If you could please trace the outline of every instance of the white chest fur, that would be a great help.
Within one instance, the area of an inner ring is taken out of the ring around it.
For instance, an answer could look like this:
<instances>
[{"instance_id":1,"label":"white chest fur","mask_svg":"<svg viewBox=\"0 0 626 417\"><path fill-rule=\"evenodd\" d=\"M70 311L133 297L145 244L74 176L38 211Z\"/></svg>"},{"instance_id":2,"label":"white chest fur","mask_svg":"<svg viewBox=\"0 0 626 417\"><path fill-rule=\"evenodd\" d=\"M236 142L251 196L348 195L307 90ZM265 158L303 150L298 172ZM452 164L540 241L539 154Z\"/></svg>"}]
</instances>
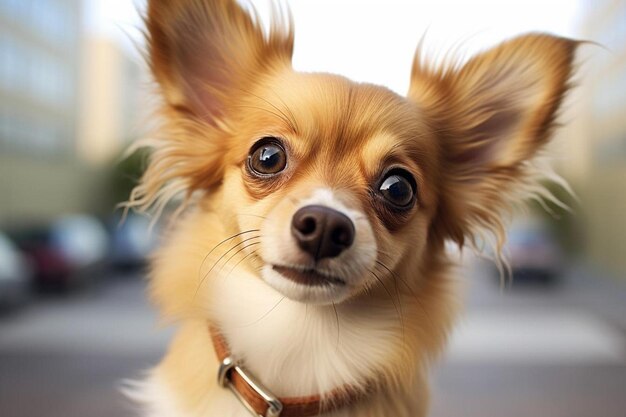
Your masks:
<instances>
[{"instance_id":1,"label":"white chest fur","mask_svg":"<svg viewBox=\"0 0 626 417\"><path fill-rule=\"evenodd\" d=\"M309 306L284 298L251 274L242 273L225 279L217 278L215 284L216 288L212 314L231 346L232 354L244 362L246 367L278 396L299 396L328 391L340 386L364 384L375 377L394 354L402 340L401 322L397 311L387 303L377 304L370 299L366 309L354 303L346 303L336 306Z\"/></svg>"},{"instance_id":2,"label":"white chest fur","mask_svg":"<svg viewBox=\"0 0 626 417\"><path fill-rule=\"evenodd\" d=\"M367 308L353 301L336 306L308 306L283 298L254 275L242 272L228 277L216 277L211 281L213 298L209 314L218 325L227 339L233 355L244 364L246 368L276 395L281 397L300 396L330 391L337 387L364 384L377 378L393 360L403 339L400 317L397 310L390 303L369 298ZM228 390L208 385L206 394L193 410L184 411L167 377L158 371L143 384L133 397L148 405L147 417L210 416L249 417L248 413ZM423 408L424 404L413 404L425 401L423 380L417 378L405 387L405 393L395 393L392 399L387 392L374 395L361 406L328 414L327 417L362 416L385 416L393 408L397 416L414 416L416 407ZM212 382L216 379L216 366L210 366L203 370L211 373L207 379ZM206 336L207 345L202 352L213 359L214 352ZM201 325L196 327L198 332L209 330Z\"/></svg>"}]
</instances>

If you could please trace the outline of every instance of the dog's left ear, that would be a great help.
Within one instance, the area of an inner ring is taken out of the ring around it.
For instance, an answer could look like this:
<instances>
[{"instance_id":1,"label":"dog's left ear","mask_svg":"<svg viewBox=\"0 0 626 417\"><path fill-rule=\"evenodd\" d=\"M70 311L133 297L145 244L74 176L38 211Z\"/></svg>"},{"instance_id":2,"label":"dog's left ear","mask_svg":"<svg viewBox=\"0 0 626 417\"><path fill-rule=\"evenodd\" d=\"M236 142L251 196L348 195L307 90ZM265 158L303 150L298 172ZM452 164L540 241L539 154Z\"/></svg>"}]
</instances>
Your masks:
<instances>
[{"instance_id":1,"label":"dog's left ear","mask_svg":"<svg viewBox=\"0 0 626 417\"><path fill-rule=\"evenodd\" d=\"M439 213L433 224L434 231L444 238L450 238L461 244L481 228L490 229L498 234L502 233L501 211L523 197L522 192L529 189L529 181L538 180L529 162L550 139L558 109L569 86L575 52L579 42L543 34L530 34L513 39L475 57L459 68L454 66L437 70L427 68L416 54L409 97L420 104L432 121L441 145L441 173Z\"/></svg>"}]
</instances>

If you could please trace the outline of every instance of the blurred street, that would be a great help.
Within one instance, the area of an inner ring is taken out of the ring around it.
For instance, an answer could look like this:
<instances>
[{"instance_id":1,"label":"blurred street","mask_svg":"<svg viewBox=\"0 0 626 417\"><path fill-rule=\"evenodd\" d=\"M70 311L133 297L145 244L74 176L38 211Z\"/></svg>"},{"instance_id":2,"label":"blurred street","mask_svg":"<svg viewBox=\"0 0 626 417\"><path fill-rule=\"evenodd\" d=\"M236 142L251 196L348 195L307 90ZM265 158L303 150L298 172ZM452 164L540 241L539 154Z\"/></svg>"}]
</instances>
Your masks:
<instances>
[{"instance_id":1,"label":"blurred street","mask_svg":"<svg viewBox=\"0 0 626 417\"><path fill-rule=\"evenodd\" d=\"M587 280L591 272L578 266L568 273L565 279L551 287L517 287L501 291L495 278L487 273L473 272L468 279L468 310L461 321L445 360L435 371L433 417L526 417L531 416L562 417L624 417L626 402L626 287L608 279ZM89 417L133 416L133 408L117 390L122 379L137 377L159 359L171 334L170 330L158 330L156 316L145 300L143 279L133 276L112 278L93 289L79 294L40 301L21 311L0 320L0 415L4 417Z\"/></svg>"},{"instance_id":2,"label":"blurred street","mask_svg":"<svg viewBox=\"0 0 626 417\"><path fill-rule=\"evenodd\" d=\"M466 309L435 379L432 417L503 417L526 417L530 416L553 417L623 417L626 409L626 294L626 287L621 283L602 276L582 265L572 265L561 280L548 287L518 283L514 287L501 290L494 275L475 270L465 278L468 284Z\"/></svg>"},{"instance_id":3,"label":"blurred street","mask_svg":"<svg viewBox=\"0 0 626 417\"><path fill-rule=\"evenodd\" d=\"M144 294L144 281L138 277L115 277L84 293L43 300L13 315L0 318L0 417L32 417L37 416L80 417L133 416L131 404L118 392L120 384L124 379L137 378L145 370L157 362L164 351L170 331L158 331L156 314L147 304Z\"/></svg>"}]
</instances>

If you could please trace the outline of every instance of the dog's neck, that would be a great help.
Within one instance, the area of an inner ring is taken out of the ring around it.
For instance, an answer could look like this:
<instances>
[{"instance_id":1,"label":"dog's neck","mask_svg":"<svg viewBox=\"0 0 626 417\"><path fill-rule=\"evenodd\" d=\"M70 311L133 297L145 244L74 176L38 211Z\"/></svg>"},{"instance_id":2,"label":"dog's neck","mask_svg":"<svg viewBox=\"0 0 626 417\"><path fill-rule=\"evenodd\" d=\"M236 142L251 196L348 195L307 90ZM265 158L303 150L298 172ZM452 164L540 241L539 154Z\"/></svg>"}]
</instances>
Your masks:
<instances>
[{"instance_id":1,"label":"dog's neck","mask_svg":"<svg viewBox=\"0 0 626 417\"><path fill-rule=\"evenodd\" d=\"M403 332L401 318L395 308L389 308L388 302L372 303L363 310L356 302L332 306L316 306L297 303L281 296L252 274L242 273L229 277L228 282L216 283L220 288L213 293L217 295L212 302L216 324L227 340L234 356L244 362L246 367L278 396L301 396L329 392L338 387L349 385L361 385L378 378L391 359L400 355L398 347L402 345Z\"/></svg>"},{"instance_id":2,"label":"dog's neck","mask_svg":"<svg viewBox=\"0 0 626 417\"><path fill-rule=\"evenodd\" d=\"M213 319L227 340L233 355L244 362L245 366L278 396L301 396L324 393L343 386L363 386L374 380L383 386L408 379L441 347L443 334L431 334L434 328L445 334L447 327L436 324L432 320L447 320L447 314L434 310L430 313L424 301L432 299L434 290L447 298L448 282L426 282L421 286L411 289L403 287L400 283L388 283L388 291L381 289L338 305L308 305L292 301L278 294L252 273L243 271L235 275L214 281L212 307ZM422 291L421 295L413 291Z\"/></svg>"}]
</instances>

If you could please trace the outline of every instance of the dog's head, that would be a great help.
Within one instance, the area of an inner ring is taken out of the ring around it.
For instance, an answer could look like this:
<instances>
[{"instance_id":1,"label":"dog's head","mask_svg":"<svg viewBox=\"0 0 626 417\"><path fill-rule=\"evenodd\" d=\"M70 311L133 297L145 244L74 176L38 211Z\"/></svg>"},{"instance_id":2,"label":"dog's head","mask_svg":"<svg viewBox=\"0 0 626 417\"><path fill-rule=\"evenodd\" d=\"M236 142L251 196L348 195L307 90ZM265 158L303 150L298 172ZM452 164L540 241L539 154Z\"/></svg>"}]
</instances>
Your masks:
<instances>
[{"instance_id":1,"label":"dog's head","mask_svg":"<svg viewBox=\"0 0 626 417\"><path fill-rule=\"evenodd\" d=\"M150 1L147 14L150 65L164 99L165 134L155 145L151 163L134 197L141 206L179 190L204 195L200 208L220 217L226 232L222 238L240 242L228 256L245 264L256 260L260 277L280 293L294 300L313 303L336 303L357 295L402 268L418 277L430 258L441 252L446 239L460 243L484 229L501 232L500 214L528 187L534 172L529 162L548 141L557 109L568 86L576 42L542 34L525 35L502 44L461 64L432 68L417 57L414 63L410 90L406 98L379 86L356 83L335 75L298 73L290 65L294 37L289 25L276 19L268 33L263 32L258 18L232 0Z\"/></svg>"}]
</instances>

